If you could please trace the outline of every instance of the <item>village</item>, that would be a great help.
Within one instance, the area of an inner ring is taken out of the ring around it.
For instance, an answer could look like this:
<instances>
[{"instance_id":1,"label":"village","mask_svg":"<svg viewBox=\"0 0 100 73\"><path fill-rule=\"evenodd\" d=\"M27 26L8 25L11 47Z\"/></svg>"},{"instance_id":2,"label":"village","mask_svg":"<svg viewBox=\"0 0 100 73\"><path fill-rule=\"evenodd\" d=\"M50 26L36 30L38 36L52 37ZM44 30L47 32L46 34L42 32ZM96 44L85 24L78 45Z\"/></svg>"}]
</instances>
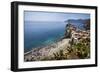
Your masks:
<instances>
[{"instance_id":1,"label":"village","mask_svg":"<svg viewBox=\"0 0 100 73\"><path fill-rule=\"evenodd\" d=\"M72 38L74 42L77 43L82 39L90 38L90 30L82 30L77 28L73 25L69 23L69 24L66 25L66 30L65 37L67 38L71 38L72 41Z\"/></svg>"}]
</instances>

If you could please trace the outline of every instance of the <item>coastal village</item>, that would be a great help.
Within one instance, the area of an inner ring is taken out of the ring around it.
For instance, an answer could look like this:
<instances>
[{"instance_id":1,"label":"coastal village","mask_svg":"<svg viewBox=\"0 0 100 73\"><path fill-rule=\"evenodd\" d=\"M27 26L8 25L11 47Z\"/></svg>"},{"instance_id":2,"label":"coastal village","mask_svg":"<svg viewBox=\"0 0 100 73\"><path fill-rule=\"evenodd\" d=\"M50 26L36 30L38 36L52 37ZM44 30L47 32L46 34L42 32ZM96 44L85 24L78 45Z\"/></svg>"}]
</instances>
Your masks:
<instances>
[{"instance_id":1,"label":"coastal village","mask_svg":"<svg viewBox=\"0 0 100 73\"><path fill-rule=\"evenodd\" d=\"M70 38L74 40L74 42L78 43L80 39L81 40L81 39L85 39L90 37L90 30L81 30L76 28L75 26L69 23L69 24L67 24L66 29L67 30L65 35L67 35L66 38ZM67 34L68 34L68 35ZM70 34L70 35L69 34ZM69 35L69 36L68 36Z\"/></svg>"},{"instance_id":2,"label":"coastal village","mask_svg":"<svg viewBox=\"0 0 100 73\"><path fill-rule=\"evenodd\" d=\"M32 61L40 61L55 60L62 60L67 59L65 60L70 59L85 59L90 58L90 29L83 30L79 29L72 24L70 23L68 23L65 28L65 33L63 38L60 39L62 40L55 42L57 43L52 44L48 46L48 45L44 47L34 48L30 51L24 54L24 60L25 62ZM90 23L85 24L88 25L90 25ZM85 27L87 27L86 25Z\"/></svg>"}]
</instances>

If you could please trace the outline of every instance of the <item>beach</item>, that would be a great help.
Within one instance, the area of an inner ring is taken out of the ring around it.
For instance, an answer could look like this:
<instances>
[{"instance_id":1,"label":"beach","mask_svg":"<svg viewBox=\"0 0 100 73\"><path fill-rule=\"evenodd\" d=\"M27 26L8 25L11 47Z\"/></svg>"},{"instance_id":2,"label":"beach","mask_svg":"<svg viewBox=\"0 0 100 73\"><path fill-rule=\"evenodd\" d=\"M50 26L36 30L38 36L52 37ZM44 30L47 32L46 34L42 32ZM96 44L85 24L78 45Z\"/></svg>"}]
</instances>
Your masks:
<instances>
[{"instance_id":1,"label":"beach","mask_svg":"<svg viewBox=\"0 0 100 73\"><path fill-rule=\"evenodd\" d=\"M72 39L62 39L62 40L47 46L40 48L34 48L30 51L24 54L24 60L27 61L27 60L32 61L30 60L34 58L35 62L37 59L38 61L44 58L45 57L53 57L54 55L52 54L60 51L60 50L64 50L68 47L66 46L69 46L69 41Z\"/></svg>"}]
</instances>

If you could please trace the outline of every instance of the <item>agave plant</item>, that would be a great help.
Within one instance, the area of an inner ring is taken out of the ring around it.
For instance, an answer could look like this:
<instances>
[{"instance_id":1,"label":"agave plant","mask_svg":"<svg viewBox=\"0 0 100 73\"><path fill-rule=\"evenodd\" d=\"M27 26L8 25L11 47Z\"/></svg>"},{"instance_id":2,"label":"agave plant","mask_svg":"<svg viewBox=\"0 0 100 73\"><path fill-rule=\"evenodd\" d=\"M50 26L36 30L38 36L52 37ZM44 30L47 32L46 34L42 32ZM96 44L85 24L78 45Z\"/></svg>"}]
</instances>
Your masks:
<instances>
[{"instance_id":1,"label":"agave plant","mask_svg":"<svg viewBox=\"0 0 100 73\"><path fill-rule=\"evenodd\" d=\"M74 45L74 47L76 50L77 55L78 57L83 59L84 58L88 58L90 53L90 45L88 40L83 40L78 43ZM86 46L86 44L87 44L87 45Z\"/></svg>"},{"instance_id":2,"label":"agave plant","mask_svg":"<svg viewBox=\"0 0 100 73\"><path fill-rule=\"evenodd\" d=\"M58 51L60 52L53 53L55 61L56 60L60 60L67 59L67 55L63 53L65 52L62 50Z\"/></svg>"}]
</instances>

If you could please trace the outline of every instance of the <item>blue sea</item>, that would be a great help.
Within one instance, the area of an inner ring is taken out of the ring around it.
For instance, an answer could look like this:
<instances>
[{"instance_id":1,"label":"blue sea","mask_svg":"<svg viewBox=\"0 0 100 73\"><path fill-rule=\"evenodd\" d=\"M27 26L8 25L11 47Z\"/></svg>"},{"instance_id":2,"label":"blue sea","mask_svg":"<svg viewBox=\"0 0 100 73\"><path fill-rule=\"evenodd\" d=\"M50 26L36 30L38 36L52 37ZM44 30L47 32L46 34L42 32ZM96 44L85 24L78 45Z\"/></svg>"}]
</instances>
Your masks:
<instances>
[{"instance_id":1,"label":"blue sea","mask_svg":"<svg viewBox=\"0 0 100 73\"><path fill-rule=\"evenodd\" d=\"M67 23L63 22L39 22L25 21L24 24L24 52L30 51L33 47L34 48L45 46L53 43L58 40L64 36L65 28ZM83 23L81 22L72 22L72 24L73 24L77 27L81 29L83 29Z\"/></svg>"}]
</instances>

